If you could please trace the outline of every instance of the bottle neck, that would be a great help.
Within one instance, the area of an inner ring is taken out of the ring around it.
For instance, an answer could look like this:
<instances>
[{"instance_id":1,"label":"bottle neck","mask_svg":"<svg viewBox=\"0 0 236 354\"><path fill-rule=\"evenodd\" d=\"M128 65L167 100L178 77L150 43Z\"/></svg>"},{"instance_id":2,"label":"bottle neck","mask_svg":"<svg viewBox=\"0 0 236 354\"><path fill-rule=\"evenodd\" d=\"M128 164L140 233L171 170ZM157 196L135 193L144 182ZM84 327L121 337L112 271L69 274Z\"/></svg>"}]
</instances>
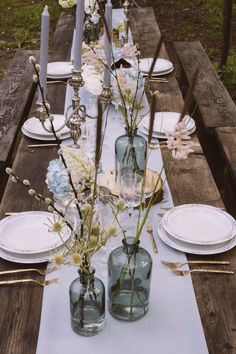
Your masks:
<instances>
[{"instance_id":1,"label":"bottle neck","mask_svg":"<svg viewBox=\"0 0 236 354\"><path fill-rule=\"evenodd\" d=\"M129 137L135 137L133 136L137 135L137 128L136 127L134 128L125 128L126 135Z\"/></svg>"},{"instance_id":2,"label":"bottle neck","mask_svg":"<svg viewBox=\"0 0 236 354\"><path fill-rule=\"evenodd\" d=\"M89 273L86 272L86 273L80 269L78 271L80 279L80 283L83 285L93 284L94 283L94 279L95 269L93 268L91 268Z\"/></svg>"},{"instance_id":3,"label":"bottle neck","mask_svg":"<svg viewBox=\"0 0 236 354\"><path fill-rule=\"evenodd\" d=\"M128 255L132 255L138 253L139 249L139 245L140 241L135 241L135 238L133 237L128 237L122 240L123 245L123 249L126 254Z\"/></svg>"}]
</instances>

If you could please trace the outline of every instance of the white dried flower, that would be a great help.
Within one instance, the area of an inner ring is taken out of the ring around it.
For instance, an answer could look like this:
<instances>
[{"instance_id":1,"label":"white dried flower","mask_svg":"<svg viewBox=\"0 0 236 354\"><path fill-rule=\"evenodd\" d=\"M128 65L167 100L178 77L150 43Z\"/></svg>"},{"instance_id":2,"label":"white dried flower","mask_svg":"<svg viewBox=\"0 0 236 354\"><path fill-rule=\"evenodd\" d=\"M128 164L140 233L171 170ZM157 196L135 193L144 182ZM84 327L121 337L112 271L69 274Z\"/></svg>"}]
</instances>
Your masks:
<instances>
[{"instance_id":1,"label":"white dried flower","mask_svg":"<svg viewBox=\"0 0 236 354\"><path fill-rule=\"evenodd\" d=\"M116 228L114 225L110 225L112 226L109 226L107 230L107 234L110 236L116 236L117 229Z\"/></svg>"},{"instance_id":2,"label":"white dried flower","mask_svg":"<svg viewBox=\"0 0 236 354\"><path fill-rule=\"evenodd\" d=\"M38 201L40 201L41 200L39 196L37 195L35 195L35 199Z\"/></svg>"},{"instance_id":3,"label":"white dried flower","mask_svg":"<svg viewBox=\"0 0 236 354\"><path fill-rule=\"evenodd\" d=\"M92 208L91 204L87 203L82 207L83 212L86 214L90 214L92 212Z\"/></svg>"},{"instance_id":4,"label":"white dried flower","mask_svg":"<svg viewBox=\"0 0 236 354\"><path fill-rule=\"evenodd\" d=\"M48 211L53 212L53 207L52 206L48 206Z\"/></svg>"},{"instance_id":5,"label":"white dried flower","mask_svg":"<svg viewBox=\"0 0 236 354\"><path fill-rule=\"evenodd\" d=\"M32 64L36 64L36 60L34 56L30 56L29 58L29 62Z\"/></svg>"},{"instance_id":6,"label":"white dried flower","mask_svg":"<svg viewBox=\"0 0 236 354\"><path fill-rule=\"evenodd\" d=\"M36 191L33 189L29 189L28 191L29 195L35 195Z\"/></svg>"},{"instance_id":7,"label":"white dried flower","mask_svg":"<svg viewBox=\"0 0 236 354\"><path fill-rule=\"evenodd\" d=\"M115 207L119 210L121 210L125 208L125 203L123 199L118 199L116 203L115 202Z\"/></svg>"},{"instance_id":8,"label":"white dried flower","mask_svg":"<svg viewBox=\"0 0 236 354\"><path fill-rule=\"evenodd\" d=\"M33 76L33 80L36 84L38 81L38 77L35 73Z\"/></svg>"},{"instance_id":9,"label":"white dried flower","mask_svg":"<svg viewBox=\"0 0 236 354\"><path fill-rule=\"evenodd\" d=\"M36 64L35 67L36 71L39 73L41 68L39 64Z\"/></svg>"},{"instance_id":10,"label":"white dried flower","mask_svg":"<svg viewBox=\"0 0 236 354\"><path fill-rule=\"evenodd\" d=\"M11 181L15 183L17 183L17 179L13 176L11 176Z\"/></svg>"},{"instance_id":11,"label":"white dried flower","mask_svg":"<svg viewBox=\"0 0 236 354\"><path fill-rule=\"evenodd\" d=\"M49 121L52 122L54 121L54 116L52 115L49 116Z\"/></svg>"},{"instance_id":12,"label":"white dried flower","mask_svg":"<svg viewBox=\"0 0 236 354\"><path fill-rule=\"evenodd\" d=\"M27 179L23 180L23 184L26 186L30 186L30 184L29 180L25 180Z\"/></svg>"},{"instance_id":13,"label":"white dried flower","mask_svg":"<svg viewBox=\"0 0 236 354\"><path fill-rule=\"evenodd\" d=\"M12 169L9 167L8 166L5 170L8 175L10 175L12 173Z\"/></svg>"}]
</instances>

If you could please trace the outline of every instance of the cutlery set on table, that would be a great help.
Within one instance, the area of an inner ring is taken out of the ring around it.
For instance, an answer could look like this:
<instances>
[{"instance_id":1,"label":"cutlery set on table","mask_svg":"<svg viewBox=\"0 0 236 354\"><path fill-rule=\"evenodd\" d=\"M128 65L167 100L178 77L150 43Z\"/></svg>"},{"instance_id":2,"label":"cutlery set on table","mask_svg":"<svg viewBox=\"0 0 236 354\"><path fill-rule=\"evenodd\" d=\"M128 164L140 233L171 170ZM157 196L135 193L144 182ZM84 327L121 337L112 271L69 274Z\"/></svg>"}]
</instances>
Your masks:
<instances>
[{"instance_id":1,"label":"cutlery set on table","mask_svg":"<svg viewBox=\"0 0 236 354\"><path fill-rule=\"evenodd\" d=\"M43 287L48 285L55 284L58 282L58 278L54 278L49 280L41 280L30 278L26 278L22 279L4 280L0 280L0 285L9 285L23 283L34 283ZM0 276L10 275L14 274L23 273L28 273L35 272L43 276L47 275L55 271L57 267L53 267L45 270L34 268L10 270L4 271L0 271Z\"/></svg>"}]
</instances>

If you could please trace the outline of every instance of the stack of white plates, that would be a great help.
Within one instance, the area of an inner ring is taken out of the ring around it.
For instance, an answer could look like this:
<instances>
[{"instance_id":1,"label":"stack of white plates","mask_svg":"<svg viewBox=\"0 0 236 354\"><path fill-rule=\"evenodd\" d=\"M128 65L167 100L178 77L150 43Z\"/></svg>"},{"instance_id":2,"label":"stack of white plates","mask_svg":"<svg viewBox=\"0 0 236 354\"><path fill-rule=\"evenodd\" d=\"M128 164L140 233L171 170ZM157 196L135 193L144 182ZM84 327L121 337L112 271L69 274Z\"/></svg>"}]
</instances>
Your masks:
<instances>
[{"instance_id":1,"label":"stack of white plates","mask_svg":"<svg viewBox=\"0 0 236 354\"><path fill-rule=\"evenodd\" d=\"M153 128L153 138L166 138L168 133L172 133L175 131L178 121L179 121L180 113L174 112L157 112L155 115L154 123ZM139 129L143 134L148 135L149 128L150 122L150 116L148 113L142 120L139 125ZM196 127L194 120L190 117L186 115L183 120L185 123L187 130L186 134L190 135L191 134L195 131Z\"/></svg>"},{"instance_id":2,"label":"stack of white plates","mask_svg":"<svg viewBox=\"0 0 236 354\"><path fill-rule=\"evenodd\" d=\"M51 140L55 140L53 133L47 132L43 127L39 119L33 117L27 120L26 120L22 128L22 133L28 137L38 140L43 140L47 141ZM65 121L65 119L64 115L54 114L53 115L54 118L53 123L56 132L60 127L62 127ZM62 130L58 131L60 135L60 139L65 139L70 137L70 135L69 128L65 126ZM51 124L49 120L47 120L45 124L45 125L47 129L51 129Z\"/></svg>"},{"instance_id":3,"label":"stack of white plates","mask_svg":"<svg viewBox=\"0 0 236 354\"><path fill-rule=\"evenodd\" d=\"M152 74L152 76L162 76L167 74L173 71L174 69L173 65L169 60L157 58ZM150 69L153 61L153 58L144 58L140 60L140 67L139 65L140 71L142 71L144 75L148 75Z\"/></svg>"},{"instance_id":4,"label":"stack of white plates","mask_svg":"<svg viewBox=\"0 0 236 354\"><path fill-rule=\"evenodd\" d=\"M204 255L216 254L224 252L232 248L236 245L236 223L233 217L221 209L203 204L188 204L175 207L165 214L158 227L159 236L166 244L175 249L188 253Z\"/></svg>"},{"instance_id":5,"label":"stack of white plates","mask_svg":"<svg viewBox=\"0 0 236 354\"><path fill-rule=\"evenodd\" d=\"M0 221L0 257L7 260L19 263L39 263L52 260L55 254L63 252L64 246L62 238L64 242L68 242L71 232L68 227L64 226L61 233L62 240L57 233L49 231L50 220L54 221L51 213L39 211L33 211L31 212L23 212L8 217Z\"/></svg>"},{"instance_id":6,"label":"stack of white plates","mask_svg":"<svg viewBox=\"0 0 236 354\"><path fill-rule=\"evenodd\" d=\"M47 77L51 79L57 80L62 79L66 79L71 77L72 75L73 64L70 62L52 62L47 64Z\"/></svg>"}]
</instances>

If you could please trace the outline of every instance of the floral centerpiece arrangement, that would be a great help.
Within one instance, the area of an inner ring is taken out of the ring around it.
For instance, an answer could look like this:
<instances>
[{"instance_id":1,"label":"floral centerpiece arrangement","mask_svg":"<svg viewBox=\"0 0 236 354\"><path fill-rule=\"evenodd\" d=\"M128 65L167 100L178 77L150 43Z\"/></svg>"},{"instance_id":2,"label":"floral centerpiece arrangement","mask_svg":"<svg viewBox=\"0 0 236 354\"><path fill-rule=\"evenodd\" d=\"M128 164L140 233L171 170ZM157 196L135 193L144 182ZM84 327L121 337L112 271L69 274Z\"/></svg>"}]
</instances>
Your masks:
<instances>
[{"instance_id":1,"label":"floral centerpiece arrangement","mask_svg":"<svg viewBox=\"0 0 236 354\"><path fill-rule=\"evenodd\" d=\"M109 272L108 294L109 298L109 310L114 317L128 321L133 321L141 318L147 313L149 306L149 296L152 266L152 261L148 252L139 246L141 234L147 220L150 210L156 199L156 190L160 183L162 174L167 165L168 160L171 156L178 159L187 157L193 150L195 144L186 133L186 128L184 122L179 122L176 129L160 147L164 147L167 151L167 155L157 179L154 180L153 187L144 211L145 192L147 165L147 157L149 156L156 108L160 97L159 92L151 93L151 101L145 114L150 113L150 121L148 141L137 134L137 128L142 116L144 93L143 77L139 69L139 56L137 52L137 65L127 72L124 68L114 68L111 72L113 78L114 96L118 101L127 133L118 138L115 143L116 163L116 173L119 186L122 176L131 175L133 180L130 190L133 194L128 196L129 200L138 194L139 198L138 207L138 216L134 238L130 238L119 219L118 214L124 207L124 201L113 197L108 188L103 188L98 185L98 173L103 141L102 120L104 111L101 103L98 99L98 111L96 133L95 155L93 160L88 157L82 148L75 150L70 147L61 147L59 137L54 128L53 117L49 111L49 107L45 100L39 77L40 68L33 57L29 58L35 69L34 81L38 83L42 95L44 107L51 126L51 130L59 147L59 158L50 162L48 169L46 181L49 189L53 194L53 198L48 198L37 192L28 180L22 179L9 168L6 170L12 181L20 183L27 189L29 194L37 199L44 201L54 216L49 229L61 235L62 227L68 227L71 231L71 237L69 241L64 243L64 249L55 258L56 264L64 264L71 263L78 266L80 277L73 282L70 287L70 298L71 320L72 327L75 332L85 336L90 336L99 333L104 326L105 316L105 294L103 282L94 276L95 271L92 266L92 259L95 253L104 246L110 237L114 237L117 233L117 226L123 236L123 245L114 250L110 255L108 264ZM112 215L109 225L103 224L100 214L101 204L105 202L110 206ZM148 75L147 82L151 76L161 45L160 41ZM57 202L66 199L66 204L62 206ZM182 119L187 106L186 104L180 117ZM88 55L86 60L95 60ZM106 65L100 57L99 62Z\"/></svg>"},{"instance_id":2,"label":"floral centerpiece arrangement","mask_svg":"<svg viewBox=\"0 0 236 354\"><path fill-rule=\"evenodd\" d=\"M73 264L79 267L80 278L73 282L70 289L72 327L78 334L90 336L96 334L103 328L105 319L105 297L104 286L100 280L93 275L95 271L92 266L92 256L104 246L110 237L116 236L117 232L116 222L118 214L123 207L123 202L112 197L108 190L98 185L97 178L102 146L102 116L103 110L99 101L98 106L98 111L95 156L93 160L87 156L83 149L75 149L67 146L61 147L59 137L54 128L53 119L49 112L49 107L44 98L44 94L39 79L40 67L33 56L29 58L35 69L34 81L38 83L42 94L43 102L51 126L51 130L54 135L59 148L59 158L51 161L49 165L46 180L49 189L53 194L53 198L45 197L36 191L28 180L19 178L9 167L5 171L10 175L12 182L18 182L27 189L29 194L38 200L44 201L53 216L49 226L49 231L58 233L65 247L55 257L55 263L60 264ZM113 217L106 226L102 222L100 213L101 205L105 201L110 203ZM65 226L71 230L71 237L69 241L64 242L62 235L62 230ZM60 204L61 199L68 199L65 205Z\"/></svg>"}]
</instances>

